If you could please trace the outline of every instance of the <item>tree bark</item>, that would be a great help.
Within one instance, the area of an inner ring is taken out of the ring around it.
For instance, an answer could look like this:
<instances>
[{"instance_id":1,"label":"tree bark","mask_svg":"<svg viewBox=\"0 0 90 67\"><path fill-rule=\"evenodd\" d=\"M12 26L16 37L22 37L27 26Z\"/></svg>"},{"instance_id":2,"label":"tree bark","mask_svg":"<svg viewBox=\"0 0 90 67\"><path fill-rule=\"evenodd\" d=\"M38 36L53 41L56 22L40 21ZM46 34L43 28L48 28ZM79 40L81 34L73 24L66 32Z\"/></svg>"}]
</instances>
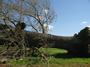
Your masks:
<instances>
[{"instance_id":1,"label":"tree bark","mask_svg":"<svg viewBox=\"0 0 90 67\"><path fill-rule=\"evenodd\" d=\"M28 40L30 40L31 37L40 37L45 39L46 38L47 39L47 43L49 43L54 44L50 47L53 48L58 48L67 50L71 53L76 53L78 51L75 49L78 49L74 47L78 47L77 46L80 42L80 40L77 40L79 39L73 36L69 37L61 36L59 36L48 34L37 33L35 32L26 31L26 35L28 38ZM47 45L50 46L50 44ZM29 41L29 42L30 42L31 41Z\"/></svg>"}]
</instances>

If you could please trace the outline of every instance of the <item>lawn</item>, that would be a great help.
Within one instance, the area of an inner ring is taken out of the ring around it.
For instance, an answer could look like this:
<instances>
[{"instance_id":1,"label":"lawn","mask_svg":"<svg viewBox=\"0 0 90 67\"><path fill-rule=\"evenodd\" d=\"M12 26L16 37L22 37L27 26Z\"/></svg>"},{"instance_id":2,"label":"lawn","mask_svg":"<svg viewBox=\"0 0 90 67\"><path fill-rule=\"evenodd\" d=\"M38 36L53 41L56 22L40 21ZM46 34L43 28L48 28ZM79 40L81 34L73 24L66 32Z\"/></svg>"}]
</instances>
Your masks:
<instances>
[{"instance_id":1,"label":"lawn","mask_svg":"<svg viewBox=\"0 0 90 67\"><path fill-rule=\"evenodd\" d=\"M86 58L74 57L73 55L67 54L67 50L60 49L54 48L46 48L48 49L41 48L40 50L46 53L47 53L51 54L49 55L52 56L51 61L50 59L49 66L52 67L90 67L90 58ZM11 62L9 62L11 65L16 67L18 65L20 67L24 66L25 67L35 67L33 66L38 67L46 67L47 66L47 62L46 64L45 60L40 61L40 57L28 57L22 60L19 60Z\"/></svg>"}]
</instances>

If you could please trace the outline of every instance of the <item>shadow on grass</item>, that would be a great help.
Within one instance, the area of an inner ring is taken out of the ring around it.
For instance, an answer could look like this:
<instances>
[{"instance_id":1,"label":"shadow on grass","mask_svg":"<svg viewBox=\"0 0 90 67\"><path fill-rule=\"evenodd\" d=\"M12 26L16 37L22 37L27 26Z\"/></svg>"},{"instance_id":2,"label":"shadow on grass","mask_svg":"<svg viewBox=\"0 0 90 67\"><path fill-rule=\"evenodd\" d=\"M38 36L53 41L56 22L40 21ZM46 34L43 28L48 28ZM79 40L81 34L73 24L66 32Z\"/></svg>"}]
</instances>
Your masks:
<instances>
[{"instance_id":1,"label":"shadow on grass","mask_svg":"<svg viewBox=\"0 0 90 67\"><path fill-rule=\"evenodd\" d=\"M60 53L52 55L53 56L56 58L72 58L74 57L70 54L66 53Z\"/></svg>"},{"instance_id":2,"label":"shadow on grass","mask_svg":"<svg viewBox=\"0 0 90 67\"><path fill-rule=\"evenodd\" d=\"M90 54L88 57L84 57L76 55L74 55L67 53L57 53L59 54L55 54L51 55L54 56L56 58L68 58L66 59L73 58L90 58Z\"/></svg>"}]
</instances>

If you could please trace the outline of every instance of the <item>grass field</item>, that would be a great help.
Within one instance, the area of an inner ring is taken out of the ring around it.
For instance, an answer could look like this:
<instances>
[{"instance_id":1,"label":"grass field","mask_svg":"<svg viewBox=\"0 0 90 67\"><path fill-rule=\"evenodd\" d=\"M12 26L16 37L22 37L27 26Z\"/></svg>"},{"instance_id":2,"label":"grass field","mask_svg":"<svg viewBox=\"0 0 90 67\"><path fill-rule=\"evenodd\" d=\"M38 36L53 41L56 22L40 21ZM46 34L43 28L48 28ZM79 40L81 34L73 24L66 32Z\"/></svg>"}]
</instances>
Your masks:
<instances>
[{"instance_id":1,"label":"grass field","mask_svg":"<svg viewBox=\"0 0 90 67\"><path fill-rule=\"evenodd\" d=\"M40 50L44 51L45 52L51 54L49 55L53 57L52 58L49 63L49 67L90 67L90 58L86 58L74 57L73 55L67 54L67 51L65 50L54 48L46 48L48 49L41 48ZM8 62L14 67L18 67L16 66L21 67L46 67L47 65L47 63L43 60L41 63L40 58L41 57L27 57L26 59L14 61L12 62Z\"/></svg>"}]
</instances>

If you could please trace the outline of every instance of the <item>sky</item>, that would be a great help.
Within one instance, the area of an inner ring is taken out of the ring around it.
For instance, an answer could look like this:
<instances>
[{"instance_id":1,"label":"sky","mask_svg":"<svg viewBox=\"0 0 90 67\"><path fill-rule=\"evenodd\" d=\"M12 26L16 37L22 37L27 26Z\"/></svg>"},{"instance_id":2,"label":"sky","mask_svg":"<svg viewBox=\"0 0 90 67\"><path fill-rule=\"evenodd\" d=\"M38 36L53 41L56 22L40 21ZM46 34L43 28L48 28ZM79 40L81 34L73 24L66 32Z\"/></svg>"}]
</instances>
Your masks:
<instances>
[{"instance_id":1,"label":"sky","mask_svg":"<svg viewBox=\"0 0 90 67\"><path fill-rule=\"evenodd\" d=\"M50 24L54 27L51 29L50 28L49 34L51 34L61 36L73 36L76 32L78 34L79 31L88 26L90 26L90 0L51 0L51 5L55 11L55 12L57 16L55 20L55 22L54 20L52 24Z\"/></svg>"}]
</instances>

